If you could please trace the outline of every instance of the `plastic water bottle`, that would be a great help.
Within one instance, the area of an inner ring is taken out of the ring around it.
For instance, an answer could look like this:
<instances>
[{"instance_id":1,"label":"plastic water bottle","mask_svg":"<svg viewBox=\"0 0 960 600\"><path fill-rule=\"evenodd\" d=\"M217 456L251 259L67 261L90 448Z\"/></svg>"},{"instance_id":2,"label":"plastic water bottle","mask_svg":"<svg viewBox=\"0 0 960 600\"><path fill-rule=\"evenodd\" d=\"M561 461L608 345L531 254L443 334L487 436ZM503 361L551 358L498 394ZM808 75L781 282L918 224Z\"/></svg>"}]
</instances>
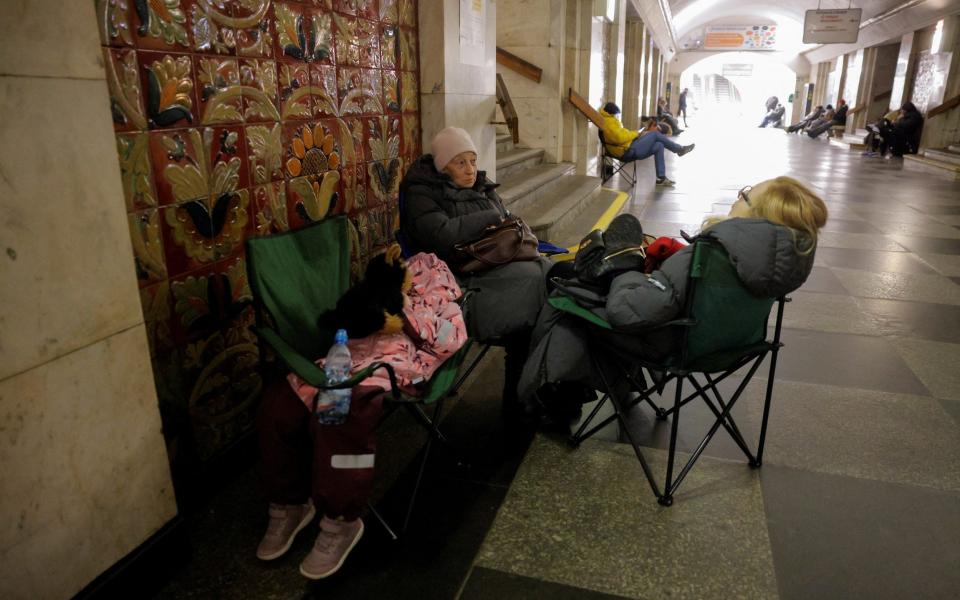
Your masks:
<instances>
[{"instance_id":1,"label":"plastic water bottle","mask_svg":"<svg viewBox=\"0 0 960 600\"><path fill-rule=\"evenodd\" d=\"M345 389L320 390L317 406L317 418L320 423L333 425L343 423L349 412L352 391L349 387ZM336 333L334 343L329 350L324 363L324 369L328 383L332 384L344 381L349 378L352 365L351 356L347 343L348 338L346 330L340 328Z\"/></svg>"}]
</instances>

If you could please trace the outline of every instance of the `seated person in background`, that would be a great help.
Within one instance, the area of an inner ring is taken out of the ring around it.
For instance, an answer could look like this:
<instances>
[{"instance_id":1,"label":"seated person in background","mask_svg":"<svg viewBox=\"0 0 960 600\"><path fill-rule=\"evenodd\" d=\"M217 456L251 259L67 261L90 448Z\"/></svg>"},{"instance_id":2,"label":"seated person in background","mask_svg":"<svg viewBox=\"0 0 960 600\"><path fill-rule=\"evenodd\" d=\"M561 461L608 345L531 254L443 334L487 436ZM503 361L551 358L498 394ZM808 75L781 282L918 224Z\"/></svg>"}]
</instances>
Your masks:
<instances>
[{"instance_id":1,"label":"seated person in background","mask_svg":"<svg viewBox=\"0 0 960 600\"><path fill-rule=\"evenodd\" d=\"M775 108L766 115L759 126L762 128L769 126L777 127L781 125L785 109L780 103Z\"/></svg>"},{"instance_id":2,"label":"seated person in background","mask_svg":"<svg viewBox=\"0 0 960 600\"><path fill-rule=\"evenodd\" d=\"M774 110L779 102L778 97L774 95L768 98L765 102L765 107L767 112Z\"/></svg>"},{"instance_id":3,"label":"seated person in background","mask_svg":"<svg viewBox=\"0 0 960 600\"><path fill-rule=\"evenodd\" d=\"M833 114L829 121L823 122L811 127L807 132L810 137L815 139L820 135L834 126L841 126L846 124L846 116L848 107L844 99L840 99L836 110ZM828 104L828 109L831 107Z\"/></svg>"},{"instance_id":4,"label":"seated person in background","mask_svg":"<svg viewBox=\"0 0 960 600\"><path fill-rule=\"evenodd\" d=\"M889 147L892 155L899 158L905 154L913 154L918 153L924 119L912 102L906 102L901 107L899 117L890 125L882 124L879 129L879 134Z\"/></svg>"},{"instance_id":5,"label":"seated person in background","mask_svg":"<svg viewBox=\"0 0 960 600\"><path fill-rule=\"evenodd\" d=\"M662 97L658 98L657 111L657 118L667 123L671 127L673 135L681 134L683 130L679 128L679 124L669 111L665 98Z\"/></svg>"},{"instance_id":6,"label":"seated person in background","mask_svg":"<svg viewBox=\"0 0 960 600\"><path fill-rule=\"evenodd\" d=\"M576 382L598 389L604 388L589 355L589 340L595 340L619 353L658 360L678 350L682 334L677 328L656 328L680 315L686 296L693 245L676 252L649 276L637 271L628 271L613 278L604 306L591 310L612 325L612 330L602 329L546 305L534 331L531 351L520 380L519 396L528 402L545 383ZM813 265L818 233L827 221L827 209L822 199L807 187L793 178L782 176L740 189L728 216L707 221L701 233L715 238L724 246L737 270L740 281L750 292L762 297L774 298L800 288L809 275Z\"/></svg>"},{"instance_id":7,"label":"seated person in background","mask_svg":"<svg viewBox=\"0 0 960 600\"><path fill-rule=\"evenodd\" d=\"M880 134L881 127L885 126L889 127L900 117L900 110L892 110L887 113L880 119L875 122L865 126L867 133L864 137L863 143L868 148L861 154L864 156L869 156L873 157L878 156L883 157L886 153L888 147L888 143Z\"/></svg>"},{"instance_id":8,"label":"seated person in background","mask_svg":"<svg viewBox=\"0 0 960 600\"><path fill-rule=\"evenodd\" d=\"M821 104L813 108L813 109L797 123L790 126L785 130L789 133L794 133L807 127L818 119L824 113L824 108Z\"/></svg>"},{"instance_id":9,"label":"seated person in background","mask_svg":"<svg viewBox=\"0 0 960 600\"><path fill-rule=\"evenodd\" d=\"M477 151L469 134L461 128L447 127L436 134L431 143L431 154L425 154L415 161L402 180L400 188L404 204L401 220L401 228L411 247L407 251L433 253L451 265L463 290L468 293L462 306L468 334L481 342L494 342L505 347L505 379L502 402L503 414L509 421L521 415L516 395L516 386L528 349L531 330L546 299L546 274L553 263L548 259L514 262L471 274L455 273L454 246L479 239L487 227L498 224L510 215L495 191L497 184L487 179L485 172L477 169Z\"/></svg>"},{"instance_id":10,"label":"seated person in background","mask_svg":"<svg viewBox=\"0 0 960 600\"><path fill-rule=\"evenodd\" d=\"M658 131L644 132L642 136L638 131L626 130L616 116L620 111L619 107L613 102L609 102L599 111L604 123L602 129L606 150L611 155L624 162L644 159L652 155L655 157L656 181L656 186L672 186L675 182L665 176L664 148L681 156L694 149L694 144L681 146Z\"/></svg>"}]
</instances>

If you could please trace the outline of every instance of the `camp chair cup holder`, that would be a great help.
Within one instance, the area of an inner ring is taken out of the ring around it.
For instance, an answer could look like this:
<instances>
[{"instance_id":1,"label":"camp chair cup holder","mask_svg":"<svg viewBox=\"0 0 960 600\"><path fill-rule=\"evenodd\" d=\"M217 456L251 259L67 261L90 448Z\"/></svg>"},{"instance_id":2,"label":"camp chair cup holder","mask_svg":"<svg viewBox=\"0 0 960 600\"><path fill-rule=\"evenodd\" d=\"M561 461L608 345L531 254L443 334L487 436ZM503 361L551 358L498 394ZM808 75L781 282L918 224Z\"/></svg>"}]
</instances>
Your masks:
<instances>
[{"instance_id":1,"label":"camp chair cup holder","mask_svg":"<svg viewBox=\"0 0 960 600\"><path fill-rule=\"evenodd\" d=\"M671 507L677 490L717 432L723 428L744 455L750 468L759 468L762 463L779 349L784 307L789 298L757 298L743 288L727 255L720 244L710 239L696 238L689 282L681 317L662 326L677 328L681 339L678 350L663 360L652 361L619 354L591 335L588 350L603 395L567 442L574 448L615 421L633 448L645 476L659 504ZM671 420L665 472L661 487L641 443L628 424L628 414L641 403L651 406L658 421ZM763 362L769 357L768 373L756 451L752 450L731 412ZM711 426L679 470L676 458L682 408L699 398L714 416ZM551 301L556 308L589 322L588 331L598 328L611 329L609 325L582 308L578 311L570 302ZM726 400L718 385L728 378L745 371L735 390ZM654 396L663 397L670 383L674 384L672 401L663 406L654 400ZM768 323L774 303L777 307L772 338L768 338ZM614 413L599 420L600 409L609 401Z\"/></svg>"}]
</instances>

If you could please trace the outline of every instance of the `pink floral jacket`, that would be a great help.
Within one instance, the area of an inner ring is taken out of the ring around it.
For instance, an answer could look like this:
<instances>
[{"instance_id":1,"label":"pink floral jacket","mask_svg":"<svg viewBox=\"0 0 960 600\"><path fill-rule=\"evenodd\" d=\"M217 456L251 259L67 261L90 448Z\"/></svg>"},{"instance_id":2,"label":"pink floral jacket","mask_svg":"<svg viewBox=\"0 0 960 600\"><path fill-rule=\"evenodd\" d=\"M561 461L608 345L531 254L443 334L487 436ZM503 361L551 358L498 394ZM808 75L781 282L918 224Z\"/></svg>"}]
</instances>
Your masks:
<instances>
[{"instance_id":1,"label":"pink floral jacket","mask_svg":"<svg viewBox=\"0 0 960 600\"><path fill-rule=\"evenodd\" d=\"M433 254L420 253L408 259L408 267L414 284L406 296L404 310L405 332L393 334L374 334L362 339L348 340L354 371L360 370L375 362L384 362L393 366L400 388L415 395L418 384L429 379L445 360L459 350L467 340L466 326L459 305L455 302L461 295L461 290L448 266ZM310 410L317 390L293 374L289 374L288 380L293 389ZM390 384L386 371L380 369L364 381L364 385L376 386L388 391ZM323 367L323 358L316 363Z\"/></svg>"}]
</instances>

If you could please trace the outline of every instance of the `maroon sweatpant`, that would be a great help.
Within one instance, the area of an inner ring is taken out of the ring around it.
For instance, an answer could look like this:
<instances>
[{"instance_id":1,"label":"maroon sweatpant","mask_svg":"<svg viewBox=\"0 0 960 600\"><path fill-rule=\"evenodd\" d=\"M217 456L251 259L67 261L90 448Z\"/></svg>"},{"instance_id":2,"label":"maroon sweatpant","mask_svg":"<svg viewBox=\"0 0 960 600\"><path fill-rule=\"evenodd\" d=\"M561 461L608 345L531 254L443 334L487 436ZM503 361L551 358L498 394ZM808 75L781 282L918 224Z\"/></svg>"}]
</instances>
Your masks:
<instances>
[{"instance_id":1,"label":"maroon sweatpant","mask_svg":"<svg viewBox=\"0 0 960 600\"><path fill-rule=\"evenodd\" d=\"M265 386L258 421L263 480L268 501L281 504L302 504L311 496L318 511L331 518L342 517L350 521L361 516L372 490L374 473L373 458L376 448L375 428L382 412L383 391L379 388L364 386L354 387L349 416L342 425L322 425L312 416L284 379L277 379Z\"/></svg>"}]
</instances>

